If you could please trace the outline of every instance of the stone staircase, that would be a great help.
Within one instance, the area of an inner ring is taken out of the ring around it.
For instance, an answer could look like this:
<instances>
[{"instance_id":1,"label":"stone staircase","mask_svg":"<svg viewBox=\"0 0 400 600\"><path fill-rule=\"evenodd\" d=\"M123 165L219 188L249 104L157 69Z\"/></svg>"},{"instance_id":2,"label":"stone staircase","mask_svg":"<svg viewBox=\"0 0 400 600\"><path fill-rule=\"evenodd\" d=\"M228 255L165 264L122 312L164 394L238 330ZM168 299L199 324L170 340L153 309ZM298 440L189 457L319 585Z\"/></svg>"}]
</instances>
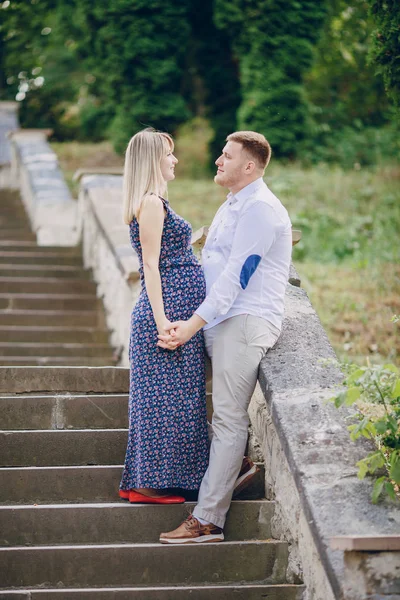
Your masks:
<instances>
[{"instance_id":1,"label":"stone staircase","mask_svg":"<svg viewBox=\"0 0 400 600\"><path fill-rule=\"evenodd\" d=\"M16 191L0 190L0 365L8 366L19 365L78 365L99 366L116 364L113 352L108 342L108 333L105 327L101 301L96 298L96 283L90 280L89 272L83 268L80 248L38 246L22 203Z\"/></svg>"},{"instance_id":2,"label":"stone staircase","mask_svg":"<svg viewBox=\"0 0 400 600\"><path fill-rule=\"evenodd\" d=\"M117 495L127 437L127 410L128 370L123 368L45 367L10 367L0 369L0 600L90 600L125 600L129 599L176 600L189 597L193 599L301 600L304 586L286 584L288 549L286 542L271 539L271 522L274 512L274 503L263 499L263 475L248 489L244 498L233 502L226 527L226 542L180 546L165 546L157 543L159 531L173 529L191 510L193 502L173 506L131 505L120 500Z\"/></svg>"}]
</instances>

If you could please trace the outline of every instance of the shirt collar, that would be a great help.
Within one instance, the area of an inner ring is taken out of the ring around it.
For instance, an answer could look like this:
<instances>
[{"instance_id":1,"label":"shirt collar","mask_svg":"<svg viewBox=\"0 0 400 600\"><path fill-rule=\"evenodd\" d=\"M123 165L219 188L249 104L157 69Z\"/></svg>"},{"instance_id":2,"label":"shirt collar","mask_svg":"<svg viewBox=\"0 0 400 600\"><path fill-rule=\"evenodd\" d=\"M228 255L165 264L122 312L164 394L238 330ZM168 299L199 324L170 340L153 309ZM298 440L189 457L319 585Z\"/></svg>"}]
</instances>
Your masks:
<instances>
[{"instance_id":1,"label":"shirt collar","mask_svg":"<svg viewBox=\"0 0 400 600\"><path fill-rule=\"evenodd\" d=\"M230 192L227 197L227 198L231 203L235 203L239 201L242 202L246 200L261 186L264 178L260 177L243 188L238 192L234 195Z\"/></svg>"}]
</instances>

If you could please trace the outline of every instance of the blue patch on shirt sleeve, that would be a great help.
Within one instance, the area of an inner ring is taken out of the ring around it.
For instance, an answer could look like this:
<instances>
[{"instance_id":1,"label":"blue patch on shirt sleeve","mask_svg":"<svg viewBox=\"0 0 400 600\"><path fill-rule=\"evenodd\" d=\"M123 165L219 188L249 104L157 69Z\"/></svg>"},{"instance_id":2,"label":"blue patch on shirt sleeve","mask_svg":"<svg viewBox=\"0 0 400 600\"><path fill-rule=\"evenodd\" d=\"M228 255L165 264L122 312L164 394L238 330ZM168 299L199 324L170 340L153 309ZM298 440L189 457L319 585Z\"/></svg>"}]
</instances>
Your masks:
<instances>
[{"instance_id":1,"label":"blue patch on shirt sleeve","mask_svg":"<svg viewBox=\"0 0 400 600\"><path fill-rule=\"evenodd\" d=\"M261 259L261 256L255 254L249 256L244 263L240 275L240 282L242 289L246 289L247 286L251 277L257 268L259 263Z\"/></svg>"}]
</instances>

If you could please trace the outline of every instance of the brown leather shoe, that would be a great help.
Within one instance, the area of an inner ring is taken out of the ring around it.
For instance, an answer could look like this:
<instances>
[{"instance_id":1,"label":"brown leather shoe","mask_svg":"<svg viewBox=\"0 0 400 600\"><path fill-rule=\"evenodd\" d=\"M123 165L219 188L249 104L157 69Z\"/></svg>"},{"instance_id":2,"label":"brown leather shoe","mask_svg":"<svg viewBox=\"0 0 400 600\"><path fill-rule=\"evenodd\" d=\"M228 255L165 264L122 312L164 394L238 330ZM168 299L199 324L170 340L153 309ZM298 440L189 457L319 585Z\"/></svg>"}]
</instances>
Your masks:
<instances>
[{"instance_id":1,"label":"brown leather shoe","mask_svg":"<svg viewBox=\"0 0 400 600\"><path fill-rule=\"evenodd\" d=\"M233 497L235 497L249 485L256 474L260 470L258 466L254 464L252 460L249 457L245 456L243 460L240 472L234 486Z\"/></svg>"},{"instance_id":2,"label":"brown leather shoe","mask_svg":"<svg viewBox=\"0 0 400 600\"><path fill-rule=\"evenodd\" d=\"M223 529L211 524L202 525L193 515L189 515L187 519L175 530L167 533L161 533L159 540L161 543L168 544L202 543L209 542L219 542L224 540Z\"/></svg>"}]
</instances>

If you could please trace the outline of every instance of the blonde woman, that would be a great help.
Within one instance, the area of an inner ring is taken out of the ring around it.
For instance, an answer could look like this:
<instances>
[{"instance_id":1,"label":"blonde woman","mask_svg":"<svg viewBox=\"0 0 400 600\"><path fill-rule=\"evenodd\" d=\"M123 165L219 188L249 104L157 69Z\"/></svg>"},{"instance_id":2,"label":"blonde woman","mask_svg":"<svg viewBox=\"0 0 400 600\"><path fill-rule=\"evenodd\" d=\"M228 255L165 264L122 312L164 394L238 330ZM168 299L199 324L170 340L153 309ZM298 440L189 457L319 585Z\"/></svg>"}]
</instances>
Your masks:
<instances>
[{"instance_id":1,"label":"blonde woman","mask_svg":"<svg viewBox=\"0 0 400 600\"><path fill-rule=\"evenodd\" d=\"M171 322L180 319L188 319L205 298L205 282L202 269L191 248L191 225L172 210L166 198L167 183L175 178L174 169L178 161L173 153L174 145L170 135L147 128L132 137L126 150L124 177L124 220L129 225L131 243L139 258L142 291L132 313L130 341L130 369L129 436L124 470L120 486L120 496L132 502L169 504L184 502L184 497L171 494L171 488L190 490L198 489L208 464L208 442L205 391L205 364L203 331L199 331L187 344L172 352L157 346L158 335L166 333Z\"/></svg>"}]
</instances>

